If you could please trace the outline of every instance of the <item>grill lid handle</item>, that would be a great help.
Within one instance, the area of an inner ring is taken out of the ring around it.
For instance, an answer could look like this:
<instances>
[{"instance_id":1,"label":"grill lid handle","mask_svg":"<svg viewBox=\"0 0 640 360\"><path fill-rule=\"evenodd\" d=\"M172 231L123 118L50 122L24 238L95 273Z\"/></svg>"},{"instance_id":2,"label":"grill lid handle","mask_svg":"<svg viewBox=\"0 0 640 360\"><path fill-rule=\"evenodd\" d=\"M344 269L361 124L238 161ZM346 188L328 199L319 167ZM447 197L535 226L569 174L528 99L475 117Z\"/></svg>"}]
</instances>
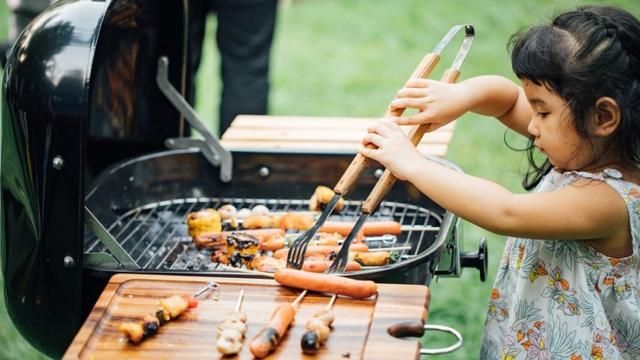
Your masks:
<instances>
[{"instance_id":1,"label":"grill lid handle","mask_svg":"<svg viewBox=\"0 0 640 360\"><path fill-rule=\"evenodd\" d=\"M156 82L159 88L176 109L180 112L191 126L199 133L203 136L204 140L187 138L174 138L166 140L166 145L171 148L181 149L188 148L198 148L208 161L215 166L220 166L220 178L222 182L229 182L232 178L232 156L230 151L223 147L218 138L207 129L199 118L195 111L170 82L168 76L168 67L169 61L166 56L161 56L158 60L158 64Z\"/></svg>"}]
</instances>

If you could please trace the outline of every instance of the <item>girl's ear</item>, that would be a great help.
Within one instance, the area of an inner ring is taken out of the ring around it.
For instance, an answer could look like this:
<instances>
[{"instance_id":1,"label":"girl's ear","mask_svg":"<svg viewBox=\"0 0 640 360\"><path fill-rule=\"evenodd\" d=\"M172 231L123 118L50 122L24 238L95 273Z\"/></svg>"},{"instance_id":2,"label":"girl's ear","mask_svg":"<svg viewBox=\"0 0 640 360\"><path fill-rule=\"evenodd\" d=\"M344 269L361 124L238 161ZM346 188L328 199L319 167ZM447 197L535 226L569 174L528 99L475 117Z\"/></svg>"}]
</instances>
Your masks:
<instances>
[{"instance_id":1,"label":"girl's ear","mask_svg":"<svg viewBox=\"0 0 640 360\"><path fill-rule=\"evenodd\" d=\"M612 134L617 128L620 122L620 110L616 101L609 97L601 97L596 101L595 108L595 112L594 135L602 137L606 137Z\"/></svg>"}]
</instances>

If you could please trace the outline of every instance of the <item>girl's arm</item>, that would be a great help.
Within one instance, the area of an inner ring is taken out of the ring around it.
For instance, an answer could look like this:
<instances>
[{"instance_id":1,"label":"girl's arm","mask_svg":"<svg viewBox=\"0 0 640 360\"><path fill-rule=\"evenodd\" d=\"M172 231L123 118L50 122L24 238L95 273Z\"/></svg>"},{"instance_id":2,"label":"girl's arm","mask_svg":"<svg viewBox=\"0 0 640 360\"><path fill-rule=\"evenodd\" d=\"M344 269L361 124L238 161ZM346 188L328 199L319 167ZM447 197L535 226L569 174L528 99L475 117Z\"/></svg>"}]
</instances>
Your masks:
<instances>
[{"instance_id":1,"label":"girl's arm","mask_svg":"<svg viewBox=\"0 0 640 360\"><path fill-rule=\"evenodd\" d=\"M437 128L458 118L468 111L484 115L496 117L508 127L524 136L528 136L527 126L533 112L522 88L502 76L487 75L471 78L457 84L450 84L432 80L417 79L408 81L403 89L398 92L397 97L390 105L390 111L399 108L413 108L419 110L417 114L395 118L394 121L401 125L412 125L426 123L433 123L433 128Z\"/></svg>"},{"instance_id":2,"label":"girl's arm","mask_svg":"<svg viewBox=\"0 0 640 360\"><path fill-rule=\"evenodd\" d=\"M394 173L397 178L411 182L421 191L441 206L477 225L498 234L538 239L593 239L610 238L623 231L628 231L628 214L623 200L609 185L596 181L583 181L553 192L525 194L514 194L499 185L489 181L452 170L425 158L414 148L402 130L394 122L385 119L370 128L370 133L363 139L363 143L374 143L379 149L368 149L363 147L360 151L363 155L375 159Z\"/></svg>"}]
</instances>

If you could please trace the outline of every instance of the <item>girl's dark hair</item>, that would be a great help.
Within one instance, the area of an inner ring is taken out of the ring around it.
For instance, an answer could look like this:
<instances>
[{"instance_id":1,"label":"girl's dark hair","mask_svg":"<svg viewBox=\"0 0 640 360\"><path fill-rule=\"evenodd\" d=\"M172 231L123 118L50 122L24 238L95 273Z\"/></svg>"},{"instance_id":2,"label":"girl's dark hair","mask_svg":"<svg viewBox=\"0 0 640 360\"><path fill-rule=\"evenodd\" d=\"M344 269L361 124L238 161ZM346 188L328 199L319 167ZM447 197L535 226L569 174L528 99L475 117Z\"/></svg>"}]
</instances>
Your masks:
<instances>
[{"instance_id":1,"label":"girl's dark hair","mask_svg":"<svg viewBox=\"0 0 640 360\"><path fill-rule=\"evenodd\" d=\"M626 11L608 6L587 6L558 15L550 25L536 26L513 35L510 40L513 72L522 80L526 79L537 85L543 85L556 93L566 101L573 116L573 125L579 136L594 144L590 117L594 114L596 101L602 97L612 97L620 107L621 117L619 126L607 140L605 146L599 153L613 154L615 160L627 165L640 163L640 22ZM548 159L538 165L534 159L535 148L531 138L527 150L531 168L523 180L523 187L528 190L536 186L551 167Z\"/></svg>"}]
</instances>

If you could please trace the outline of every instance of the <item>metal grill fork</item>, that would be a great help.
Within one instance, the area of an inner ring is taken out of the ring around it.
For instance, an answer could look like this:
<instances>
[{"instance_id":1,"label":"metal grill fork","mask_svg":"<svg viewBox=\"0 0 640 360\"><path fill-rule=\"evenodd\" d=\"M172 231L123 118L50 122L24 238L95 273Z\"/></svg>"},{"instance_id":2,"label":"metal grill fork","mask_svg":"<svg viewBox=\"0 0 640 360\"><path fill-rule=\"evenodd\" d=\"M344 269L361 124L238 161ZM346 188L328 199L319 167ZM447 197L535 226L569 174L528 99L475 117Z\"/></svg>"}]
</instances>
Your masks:
<instances>
[{"instance_id":1,"label":"metal grill fork","mask_svg":"<svg viewBox=\"0 0 640 360\"><path fill-rule=\"evenodd\" d=\"M349 248L352 242L362 227L369 215L375 211L383 198L394 184L396 180L395 176L386 168L383 174L378 181L363 204L361 211L362 213L348 235L345 239L334 261L327 271L328 273L343 272L348 262ZM474 26L468 25L457 25L450 30L448 35L453 32L452 36L464 27L465 31L465 37L461 46L450 68L446 70L442 76L441 81L448 83L455 83L459 76L461 66L472 44L475 34ZM431 124L422 124L412 128L407 136L410 138L411 142L415 145L419 143L423 136L430 128Z\"/></svg>"},{"instance_id":2,"label":"metal grill fork","mask_svg":"<svg viewBox=\"0 0 640 360\"><path fill-rule=\"evenodd\" d=\"M335 207L340 197L347 194L365 169L369 162L368 158L358 153L334 188L334 195L323 211L321 215L312 228L306 231L297 239L292 244L289 250L287 258L287 267L297 269L301 269L305 259L305 255L308 245L318 230L324 223ZM423 78L428 78L440 59L440 55L442 51L459 31L462 28L474 30L471 26L456 25L450 29L447 33L440 41L432 52L424 56L422 60L409 79ZM387 111L383 117L401 116L405 109L396 109L393 111Z\"/></svg>"}]
</instances>

